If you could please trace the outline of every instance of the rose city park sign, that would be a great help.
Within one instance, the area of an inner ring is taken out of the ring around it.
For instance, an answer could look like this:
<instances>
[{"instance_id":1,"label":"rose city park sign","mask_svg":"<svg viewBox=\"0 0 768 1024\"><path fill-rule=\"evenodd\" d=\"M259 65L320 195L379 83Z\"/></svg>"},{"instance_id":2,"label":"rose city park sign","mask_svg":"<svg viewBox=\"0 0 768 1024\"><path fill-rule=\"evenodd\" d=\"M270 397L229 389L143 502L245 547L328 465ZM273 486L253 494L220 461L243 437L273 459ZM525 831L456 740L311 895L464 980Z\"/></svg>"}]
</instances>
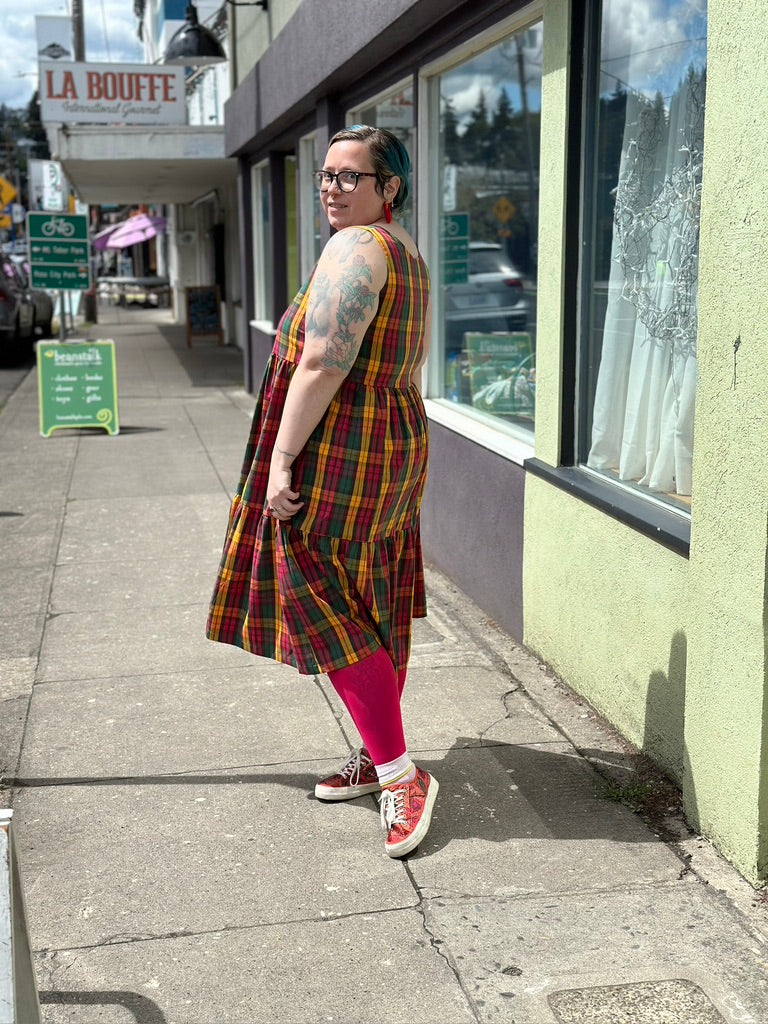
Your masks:
<instances>
[{"instance_id":1,"label":"rose city park sign","mask_svg":"<svg viewBox=\"0 0 768 1024\"><path fill-rule=\"evenodd\" d=\"M39 62L41 119L48 123L159 124L186 124L186 110L184 68L141 64L135 65Z\"/></svg>"}]
</instances>

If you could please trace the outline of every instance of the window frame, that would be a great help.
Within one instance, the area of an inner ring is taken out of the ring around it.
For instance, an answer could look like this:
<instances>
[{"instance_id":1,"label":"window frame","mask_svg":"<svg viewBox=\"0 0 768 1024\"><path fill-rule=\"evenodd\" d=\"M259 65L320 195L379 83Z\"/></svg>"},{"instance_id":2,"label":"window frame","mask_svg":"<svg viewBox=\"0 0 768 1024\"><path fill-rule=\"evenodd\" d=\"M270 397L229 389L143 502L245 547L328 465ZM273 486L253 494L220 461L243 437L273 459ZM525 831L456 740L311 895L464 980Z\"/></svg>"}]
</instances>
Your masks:
<instances>
[{"instance_id":1,"label":"window frame","mask_svg":"<svg viewBox=\"0 0 768 1024\"><path fill-rule=\"evenodd\" d=\"M297 184L299 192L298 203L299 227L299 251L300 277L302 281L306 281L311 273L322 251L322 243L316 251L315 220L316 213L321 210L317 189L314 182L313 173L317 168L319 158L317 150L318 133L314 131L301 137L298 143L298 167Z\"/></svg>"},{"instance_id":2,"label":"window frame","mask_svg":"<svg viewBox=\"0 0 768 1024\"><path fill-rule=\"evenodd\" d=\"M424 374L424 402L429 419L522 467L535 451L535 421L532 432L518 429L470 407L457 404L442 396L443 366L440 341L442 311L439 290L432 289L433 309L431 348ZM463 64L499 43L505 38L544 18L545 0L532 0L519 10L437 59L422 66L418 71L417 128L417 151L423 153L437 152L439 137L439 97L437 84L439 76ZM422 198L417 205L416 225L420 246L430 268L438 267L440 258L440 229L439 190L430 178L429 162L420 162L416 175L417 194Z\"/></svg>"},{"instance_id":3,"label":"window frame","mask_svg":"<svg viewBox=\"0 0 768 1024\"><path fill-rule=\"evenodd\" d=\"M273 216L270 166L268 160L263 160L251 167L252 213L253 260L254 314L253 325L270 332L274 327L274 313L270 308L272 301L272 282L266 270L268 262L265 258L265 231L270 225L264 220L262 197L265 186L269 194L268 207L271 217Z\"/></svg>"},{"instance_id":4,"label":"window frame","mask_svg":"<svg viewBox=\"0 0 768 1024\"><path fill-rule=\"evenodd\" d=\"M585 436L584 398L581 382L589 324L589 304L586 292L591 285L587 274L591 258L584 255L592 230L593 197L588 169L594 166L593 154L596 132L598 77L602 9L601 5L586 5L587 11L574 9L572 16L569 79L567 160L563 265L576 271L564 275L564 330L562 357L560 465L554 466L534 457L524 460L525 470L607 514L686 558L690 556L691 512L665 503L650 493L641 493L630 484L612 480L580 462Z\"/></svg>"},{"instance_id":5,"label":"window frame","mask_svg":"<svg viewBox=\"0 0 768 1024\"><path fill-rule=\"evenodd\" d=\"M284 193L286 232L285 230L286 244L285 258L286 262L286 277L287 291L290 298L297 294L303 282L301 269L300 208L298 159L296 155L289 153L284 155L283 162L285 184Z\"/></svg>"},{"instance_id":6,"label":"window frame","mask_svg":"<svg viewBox=\"0 0 768 1024\"><path fill-rule=\"evenodd\" d=\"M414 74L408 74L397 81L360 101L356 102L346 108L345 124L362 123L362 112L364 108L375 106L390 97L411 88L414 103L413 142L412 179L417 180L418 167L419 137L419 102L418 83ZM418 231L416 215L419 207L418 197L410 196L405 206L406 211L410 214L414 229L412 233L418 245ZM406 228L410 228L410 223L405 223Z\"/></svg>"},{"instance_id":7,"label":"window frame","mask_svg":"<svg viewBox=\"0 0 768 1024\"><path fill-rule=\"evenodd\" d=\"M360 116L364 108L374 106L393 95L403 91L410 86L413 90L415 100L417 91L413 74L408 74L399 80L360 101L356 102L347 108L346 113L347 123L355 123L354 119ZM417 133L418 124L416 117L413 130Z\"/></svg>"}]
</instances>

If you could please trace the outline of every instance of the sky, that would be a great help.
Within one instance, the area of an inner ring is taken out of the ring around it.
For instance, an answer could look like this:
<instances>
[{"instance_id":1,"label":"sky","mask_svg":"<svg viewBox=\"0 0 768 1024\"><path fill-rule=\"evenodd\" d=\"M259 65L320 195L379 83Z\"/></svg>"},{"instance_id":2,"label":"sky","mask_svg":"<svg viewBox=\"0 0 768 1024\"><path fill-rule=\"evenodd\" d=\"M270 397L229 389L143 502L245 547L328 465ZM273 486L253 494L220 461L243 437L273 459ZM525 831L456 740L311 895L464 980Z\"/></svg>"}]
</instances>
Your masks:
<instances>
[{"instance_id":1,"label":"sky","mask_svg":"<svg viewBox=\"0 0 768 1024\"><path fill-rule=\"evenodd\" d=\"M666 98L675 91L690 62L698 68L706 65L707 0L603 0L604 25L601 60L603 74L602 89L609 94L620 84L653 97L659 89ZM490 111L495 107L501 87L505 88L514 109L521 110L521 96L518 78L516 46L501 43L441 76L441 96L450 100L461 125L466 124L483 91ZM541 109L540 79L542 71L542 23L538 22L518 36L526 62L528 108L533 111Z\"/></svg>"},{"instance_id":2,"label":"sky","mask_svg":"<svg viewBox=\"0 0 768 1024\"><path fill-rule=\"evenodd\" d=\"M440 90L442 98L451 100L453 111L461 126L466 126L480 98L480 93L484 94L489 114L496 106L501 88L505 90L514 110L519 112L522 108L517 45L510 42L497 45L446 73L441 78ZM519 41L525 62L527 107L530 112L540 111L541 106L542 42L542 23L538 22L514 38Z\"/></svg>"},{"instance_id":3,"label":"sky","mask_svg":"<svg viewBox=\"0 0 768 1024\"><path fill-rule=\"evenodd\" d=\"M609 94L619 85L644 94L652 100L658 89L666 99L673 93L691 62L698 68L705 67L707 56L707 0L612 0L606 5L609 15L604 25L601 61L603 76L600 89Z\"/></svg>"},{"instance_id":4,"label":"sky","mask_svg":"<svg viewBox=\"0 0 768 1024\"><path fill-rule=\"evenodd\" d=\"M659 87L659 75L661 67L684 67L693 57L706 52L706 43L702 41L692 48L668 46L678 40L704 35L706 31L706 0L610 0L605 6L607 21L603 57L608 59L604 69L611 72L610 85L629 79L635 89L649 88L652 93ZM0 0L0 22L6 43L0 49L0 102L12 108L26 107L37 85L36 15L68 15L72 0ZM86 60L119 63L144 63L142 44L138 41L132 0L82 0L85 26ZM451 92L456 113L463 118L475 106L481 89L491 87L491 106L495 100L493 83L513 79L514 54L501 54L498 47L473 61L471 67L452 73ZM526 55L533 64L540 59L540 25L524 35ZM512 81L509 95L514 107L519 108L519 89ZM528 95L534 108L539 98ZM675 80L680 73L677 69L673 73ZM677 83L669 80L670 90ZM493 62L507 67L492 67ZM631 68L627 58L632 53Z\"/></svg>"},{"instance_id":5,"label":"sky","mask_svg":"<svg viewBox=\"0 0 768 1024\"><path fill-rule=\"evenodd\" d=\"M0 0L0 22L2 26L4 43L0 50L0 102L11 108L25 108L37 87L37 56L35 15L65 16L71 13L71 0ZM85 56L88 61L109 61L113 63L144 63L143 47L136 35L136 21L133 11L133 0L82 0L85 31Z\"/></svg>"}]
</instances>

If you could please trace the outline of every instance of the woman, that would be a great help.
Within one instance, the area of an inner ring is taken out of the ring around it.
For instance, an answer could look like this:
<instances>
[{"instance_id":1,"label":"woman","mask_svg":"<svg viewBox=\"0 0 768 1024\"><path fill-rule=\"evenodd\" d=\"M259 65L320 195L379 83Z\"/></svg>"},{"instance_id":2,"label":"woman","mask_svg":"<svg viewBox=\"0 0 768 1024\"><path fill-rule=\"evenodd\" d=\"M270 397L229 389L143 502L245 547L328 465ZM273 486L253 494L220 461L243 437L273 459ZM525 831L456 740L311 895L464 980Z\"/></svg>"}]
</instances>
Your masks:
<instances>
[{"instance_id":1,"label":"woman","mask_svg":"<svg viewBox=\"0 0 768 1024\"><path fill-rule=\"evenodd\" d=\"M406 748L400 706L411 642L412 618L426 615L418 515L427 472L428 427L420 392L420 377L429 341L429 274L411 236L391 215L407 200L410 159L401 142L387 130L357 125L333 136L322 170L315 172L323 207L334 233L309 279L282 318L260 393L208 621L208 637L291 665L306 674L326 673L349 711L364 743L338 772L315 786L319 800L346 800L381 789L381 819L387 831L386 853L401 857L419 845L428 830L439 783L411 761Z\"/></svg>"}]
</instances>

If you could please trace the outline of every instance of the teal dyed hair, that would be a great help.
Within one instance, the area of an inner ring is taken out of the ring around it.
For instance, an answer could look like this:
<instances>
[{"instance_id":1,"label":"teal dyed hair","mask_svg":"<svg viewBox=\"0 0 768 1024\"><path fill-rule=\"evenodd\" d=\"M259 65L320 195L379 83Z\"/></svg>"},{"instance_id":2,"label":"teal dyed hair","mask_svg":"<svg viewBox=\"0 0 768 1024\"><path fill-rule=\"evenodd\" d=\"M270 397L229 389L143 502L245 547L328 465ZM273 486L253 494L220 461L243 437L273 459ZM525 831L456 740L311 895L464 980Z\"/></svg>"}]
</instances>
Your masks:
<instances>
[{"instance_id":1,"label":"teal dyed hair","mask_svg":"<svg viewBox=\"0 0 768 1024\"><path fill-rule=\"evenodd\" d=\"M379 188L382 193L387 179L394 175L400 179L400 185L392 203L393 208L397 209L403 206L410 193L411 160L407 151L401 140L389 130L365 125L353 125L336 133L330 140L329 147L338 141L353 141L365 143L370 151L374 170Z\"/></svg>"}]
</instances>

